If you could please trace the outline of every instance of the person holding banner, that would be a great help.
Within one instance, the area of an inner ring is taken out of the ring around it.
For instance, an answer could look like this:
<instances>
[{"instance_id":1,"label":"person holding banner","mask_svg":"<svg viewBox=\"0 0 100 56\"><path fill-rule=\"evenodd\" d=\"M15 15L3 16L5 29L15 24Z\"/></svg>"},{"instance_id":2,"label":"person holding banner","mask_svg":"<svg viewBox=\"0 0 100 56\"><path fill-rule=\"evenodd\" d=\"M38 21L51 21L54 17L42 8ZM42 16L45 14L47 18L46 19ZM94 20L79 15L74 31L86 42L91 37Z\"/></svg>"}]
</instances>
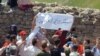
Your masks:
<instances>
[{"instance_id":1,"label":"person holding banner","mask_svg":"<svg viewBox=\"0 0 100 56\"><path fill-rule=\"evenodd\" d=\"M60 37L59 38L61 42L62 43L58 46L61 48L63 48L63 46L66 42L66 37L67 31L63 31Z\"/></svg>"},{"instance_id":2,"label":"person holding banner","mask_svg":"<svg viewBox=\"0 0 100 56\"><path fill-rule=\"evenodd\" d=\"M60 27L55 33L55 35L59 35L59 37L62 33L62 31Z\"/></svg>"},{"instance_id":3,"label":"person holding banner","mask_svg":"<svg viewBox=\"0 0 100 56\"><path fill-rule=\"evenodd\" d=\"M32 45L28 46L26 52L27 50L27 52L26 56L36 56L40 53L42 52L41 44L41 40L40 42L38 38L33 38L32 41Z\"/></svg>"}]
</instances>

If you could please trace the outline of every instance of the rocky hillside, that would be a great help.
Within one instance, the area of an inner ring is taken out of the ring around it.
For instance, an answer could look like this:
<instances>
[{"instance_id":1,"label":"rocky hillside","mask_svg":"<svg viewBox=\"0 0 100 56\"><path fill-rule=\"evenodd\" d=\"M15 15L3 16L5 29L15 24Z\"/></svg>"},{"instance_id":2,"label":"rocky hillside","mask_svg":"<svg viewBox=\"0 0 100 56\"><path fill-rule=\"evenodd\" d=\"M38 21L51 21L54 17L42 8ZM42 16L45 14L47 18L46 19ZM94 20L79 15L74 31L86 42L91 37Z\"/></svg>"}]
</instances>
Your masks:
<instances>
[{"instance_id":1,"label":"rocky hillside","mask_svg":"<svg viewBox=\"0 0 100 56\"><path fill-rule=\"evenodd\" d=\"M25 11L25 12L18 9L17 9L12 13L4 13L9 10L9 7L5 6L3 6L1 11L0 12L0 34L3 34L7 32L8 25L9 26L12 24L16 24L20 30L20 28L24 28L30 30L31 26L31 23L33 19L34 15L35 15L39 12L46 12L61 13L65 14L67 13L71 14L75 17L75 21L73 27L77 28L76 29L76 33L80 35L78 36L84 36L95 37L100 36L100 10L96 9L82 8L78 8L65 6L61 6L57 4L50 4L38 3L33 4L35 5L32 10ZM53 34L51 33L50 33L48 34Z\"/></svg>"}]
</instances>

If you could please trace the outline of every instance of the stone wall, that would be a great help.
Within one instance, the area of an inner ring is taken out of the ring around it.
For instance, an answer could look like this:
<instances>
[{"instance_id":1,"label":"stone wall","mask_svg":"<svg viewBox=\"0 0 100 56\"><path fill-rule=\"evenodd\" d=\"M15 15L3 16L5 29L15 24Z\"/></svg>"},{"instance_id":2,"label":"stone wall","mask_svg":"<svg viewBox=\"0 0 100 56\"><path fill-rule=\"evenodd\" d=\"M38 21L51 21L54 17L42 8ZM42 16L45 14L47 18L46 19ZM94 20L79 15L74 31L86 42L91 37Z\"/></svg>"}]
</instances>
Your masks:
<instances>
[{"instance_id":1,"label":"stone wall","mask_svg":"<svg viewBox=\"0 0 100 56\"><path fill-rule=\"evenodd\" d=\"M24 29L22 28L27 29L28 29L28 32L31 28L31 23L33 19L34 15L34 12L32 10L28 11L25 12L20 10L16 9L17 10L11 13L7 13L7 11L10 9L6 10L5 9L1 12L0 13L0 34L6 34L8 32L9 28L9 26L13 25L11 24L16 24L19 30L20 29Z\"/></svg>"},{"instance_id":2,"label":"stone wall","mask_svg":"<svg viewBox=\"0 0 100 56\"><path fill-rule=\"evenodd\" d=\"M65 6L60 6L53 4L49 5L51 4L48 5L40 3L41 4L36 4L36 6L34 6L33 10L26 11L26 12L18 10L18 9L12 13L5 13L3 12L8 10L10 9L7 9L9 8L5 9L6 7L4 8L5 10L4 9L2 13L1 11L0 14L0 34L5 34L7 31L8 26L13 25L11 24L16 24L20 30L20 28L23 28L28 29L28 31L29 31L31 27L31 23L33 19L34 15L35 15L39 12L48 12L61 13L65 13L63 14L71 12L75 13L73 12L80 12L79 13L77 16L77 13L75 14L73 14L75 18L75 21L73 27L77 28L76 29L76 33L80 34L79 35L79 36L83 36L94 37L100 36L100 14L91 13L92 17L87 20L87 17L85 17L82 15L80 15L81 12L80 11L84 10L86 9L82 9L76 8L77 9L74 8L73 10L72 6L70 10L70 7L65 7L67 6L63 7ZM93 22L93 21L97 21L94 23ZM88 14L82 13L86 15ZM93 11L95 11L94 9ZM96 20L95 19L96 17Z\"/></svg>"}]
</instances>

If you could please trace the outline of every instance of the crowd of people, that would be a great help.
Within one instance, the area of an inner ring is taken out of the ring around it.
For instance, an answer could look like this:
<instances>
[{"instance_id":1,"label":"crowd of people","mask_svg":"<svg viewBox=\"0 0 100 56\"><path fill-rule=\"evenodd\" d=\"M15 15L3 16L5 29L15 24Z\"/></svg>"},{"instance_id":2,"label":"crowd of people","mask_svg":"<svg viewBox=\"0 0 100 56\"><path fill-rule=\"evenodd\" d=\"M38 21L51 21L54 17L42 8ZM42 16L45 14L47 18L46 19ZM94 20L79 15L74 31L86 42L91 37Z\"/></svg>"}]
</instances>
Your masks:
<instances>
[{"instance_id":1,"label":"crowd of people","mask_svg":"<svg viewBox=\"0 0 100 56\"><path fill-rule=\"evenodd\" d=\"M65 31L60 28L53 33L52 37L48 38L48 36L46 36L47 32L46 29L43 29L41 28L42 35L38 33L37 35L32 38L32 41L30 40L31 43L28 43L27 45L27 40L29 32L28 34L26 30L27 29L23 29L17 30L17 29L16 25L12 25L11 27L10 25L10 29L7 35L1 35L0 38L0 56L100 56L100 37L98 37L95 39L90 39L86 37L81 40L78 38L80 38L79 36L75 34L75 28L72 29L71 32Z\"/></svg>"},{"instance_id":2,"label":"crowd of people","mask_svg":"<svg viewBox=\"0 0 100 56\"><path fill-rule=\"evenodd\" d=\"M22 29L18 30L17 29L16 25L12 25L11 27L10 25L10 28L7 34L3 35L0 35L0 56L100 56L100 37L98 37L91 39L87 37L83 37L82 40L79 38L81 37L76 34L75 33L75 29L73 28L70 32L66 31L65 31L60 28L54 33L53 33L52 37L49 38L47 35L47 33L46 29L42 29L41 27L41 31L36 34L36 36L32 37L33 38L29 41L31 42L27 44L28 35L31 33L28 33L26 29ZM7 5L9 5L10 9L11 10L7 12L10 12L14 11L17 7L18 8L24 11L29 9L33 7L33 4L32 4L31 0L8 0ZM76 9L74 8L72 9L76 11ZM78 12L75 12L75 14L78 14ZM2 1L3 0L0 0L0 4ZM34 30L33 28L32 30Z\"/></svg>"}]
</instances>

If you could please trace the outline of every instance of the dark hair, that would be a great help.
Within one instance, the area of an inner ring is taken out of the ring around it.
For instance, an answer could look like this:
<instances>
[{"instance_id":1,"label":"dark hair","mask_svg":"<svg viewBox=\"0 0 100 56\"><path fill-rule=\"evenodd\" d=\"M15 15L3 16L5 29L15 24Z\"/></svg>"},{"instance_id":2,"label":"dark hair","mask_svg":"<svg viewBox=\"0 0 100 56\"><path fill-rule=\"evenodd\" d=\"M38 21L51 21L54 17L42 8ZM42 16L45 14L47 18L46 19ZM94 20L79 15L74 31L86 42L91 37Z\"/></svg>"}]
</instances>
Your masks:
<instances>
[{"instance_id":1,"label":"dark hair","mask_svg":"<svg viewBox=\"0 0 100 56\"><path fill-rule=\"evenodd\" d=\"M88 45L84 47L86 48L84 49L90 49L92 48Z\"/></svg>"},{"instance_id":2,"label":"dark hair","mask_svg":"<svg viewBox=\"0 0 100 56\"><path fill-rule=\"evenodd\" d=\"M11 35L10 38L11 43L13 40L16 40L16 35Z\"/></svg>"},{"instance_id":3,"label":"dark hair","mask_svg":"<svg viewBox=\"0 0 100 56\"><path fill-rule=\"evenodd\" d=\"M72 38L68 38L67 37L66 42L72 41Z\"/></svg>"},{"instance_id":4,"label":"dark hair","mask_svg":"<svg viewBox=\"0 0 100 56\"><path fill-rule=\"evenodd\" d=\"M58 28L58 30L61 30L61 28Z\"/></svg>"},{"instance_id":5,"label":"dark hair","mask_svg":"<svg viewBox=\"0 0 100 56\"><path fill-rule=\"evenodd\" d=\"M65 36L66 38L68 31L63 31L61 35L61 36Z\"/></svg>"},{"instance_id":6,"label":"dark hair","mask_svg":"<svg viewBox=\"0 0 100 56\"><path fill-rule=\"evenodd\" d=\"M32 43L33 47L37 42L37 39L35 38L33 38Z\"/></svg>"},{"instance_id":7,"label":"dark hair","mask_svg":"<svg viewBox=\"0 0 100 56\"><path fill-rule=\"evenodd\" d=\"M75 27L71 29L72 32L77 30L76 29Z\"/></svg>"},{"instance_id":8,"label":"dark hair","mask_svg":"<svg viewBox=\"0 0 100 56\"><path fill-rule=\"evenodd\" d=\"M47 46L47 42L46 41L42 43L42 47L44 50Z\"/></svg>"},{"instance_id":9,"label":"dark hair","mask_svg":"<svg viewBox=\"0 0 100 56\"><path fill-rule=\"evenodd\" d=\"M17 34L21 32L23 30L21 29L20 28L17 32Z\"/></svg>"},{"instance_id":10,"label":"dark hair","mask_svg":"<svg viewBox=\"0 0 100 56\"><path fill-rule=\"evenodd\" d=\"M60 39L58 39L54 41L54 42L57 47L60 43L61 42Z\"/></svg>"},{"instance_id":11,"label":"dark hair","mask_svg":"<svg viewBox=\"0 0 100 56\"><path fill-rule=\"evenodd\" d=\"M87 44L90 44L90 40L88 39L86 40Z\"/></svg>"},{"instance_id":12,"label":"dark hair","mask_svg":"<svg viewBox=\"0 0 100 56\"><path fill-rule=\"evenodd\" d=\"M72 47L73 51L77 51L78 47L78 45L73 45Z\"/></svg>"}]
</instances>

